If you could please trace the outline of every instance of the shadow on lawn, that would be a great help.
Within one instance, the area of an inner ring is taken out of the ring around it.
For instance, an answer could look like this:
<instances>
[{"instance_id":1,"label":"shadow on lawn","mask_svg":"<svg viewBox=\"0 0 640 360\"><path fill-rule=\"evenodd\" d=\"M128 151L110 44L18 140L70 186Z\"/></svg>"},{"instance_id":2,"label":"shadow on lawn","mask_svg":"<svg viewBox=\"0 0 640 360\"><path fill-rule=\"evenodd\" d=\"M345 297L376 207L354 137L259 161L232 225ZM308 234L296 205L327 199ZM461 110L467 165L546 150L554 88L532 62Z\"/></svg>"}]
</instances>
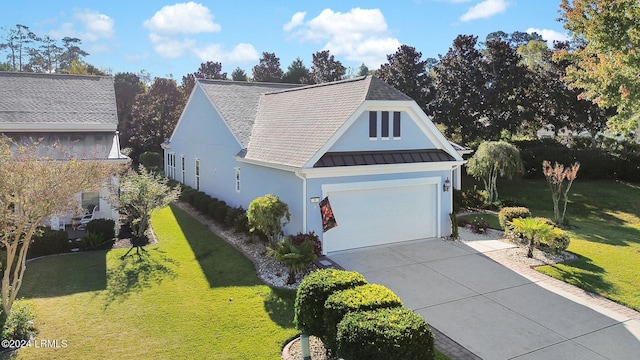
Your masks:
<instances>
[{"instance_id":1,"label":"shadow on lawn","mask_svg":"<svg viewBox=\"0 0 640 360\"><path fill-rule=\"evenodd\" d=\"M256 275L256 271L253 263L238 250L210 231L207 227L191 216L177 207L175 204L170 205L177 222L180 227L200 266L211 287L248 286L261 285L263 284Z\"/></svg>"},{"instance_id":2,"label":"shadow on lawn","mask_svg":"<svg viewBox=\"0 0 640 360\"><path fill-rule=\"evenodd\" d=\"M614 290L614 285L604 280L603 275L606 271L601 267L593 264L591 259L581 255L578 260L558 265L549 265L548 267L553 268L557 271L559 279L565 282L572 284L592 293L603 295L610 293ZM565 271L565 267L574 268L570 271Z\"/></svg>"},{"instance_id":3,"label":"shadow on lawn","mask_svg":"<svg viewBox=\"0 0 640 360\"><path fill-rule=\"evenodd\" d=\"M294 326L292 316L294 312L294 307L296 292L292 290L272 288L270 293L265 297L264 305L265 309L269 316L275 323L284 328L291 328Z\"/></svg>"},{"instance_id":4,"label":"shadow on lawn","mask_svg":"<svg viewBox=\"0 0 640 360\"><path fill-rule=\"evenodd\" d=\"M177 261L166 256L164 252L156 248L146 249L142 248L138 253L132 253L117 259L118 263L107 271L106 276L106 301L105 308L115 301L123 301L132 293L137 293L154 285L160 283L166 278L174 278L176 274L172 267L178 266Z\"/></svg>"}]
</instances>

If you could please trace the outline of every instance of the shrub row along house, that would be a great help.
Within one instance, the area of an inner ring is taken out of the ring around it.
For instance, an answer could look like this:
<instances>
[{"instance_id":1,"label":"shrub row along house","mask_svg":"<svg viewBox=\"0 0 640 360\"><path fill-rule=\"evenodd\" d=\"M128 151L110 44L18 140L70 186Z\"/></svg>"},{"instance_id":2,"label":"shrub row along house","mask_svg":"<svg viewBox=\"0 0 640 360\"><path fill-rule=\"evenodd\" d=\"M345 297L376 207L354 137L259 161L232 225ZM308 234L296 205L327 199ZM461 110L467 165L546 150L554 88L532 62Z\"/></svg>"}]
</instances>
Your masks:
<instances>
[{"instance_id":1,"label":"shrub row along house","mask_svg":"<svg viewBox=\"0 0 640 360\"><path fill-rule=\"evenodd\" d=\"M0 136L7 136L17 144L39 141L41 153L53 159L70 156L85 160L96 160L115 163L128 163L130 159L121 153L117 129L118 121L116 107L114 81L113 77L0 72ZM100 192L86 192L79 188L77 196L83 208L95 218L118 219L118 213L109 201L108 188ZM56 229L70 223L75 214L53 214L49 220L52 228ZM61 147L61 151L55 151L52 147L56 144Z\"/></svg>"},{"instance_id":2,"label":"shrub row along house","mask_svg":"<svg viewBox=\"0 0 640 360\"><path fill-rule=\"evenodd\" d=\"M207 80L198 80L171 138L163 144L166 174L171 178L223 200L229 205L247 207L252 200L266 194L274 194L289 205L292 221L284 228L285 233L314 232L321 235L323 251L327 252L416 239L449 235L451 230L448 214L452 211L452 187L460 188L460 168L464 162L459 152L465 150L449 142L413 100L373 75L313 86Z\"/></svg>"}]
</instances>

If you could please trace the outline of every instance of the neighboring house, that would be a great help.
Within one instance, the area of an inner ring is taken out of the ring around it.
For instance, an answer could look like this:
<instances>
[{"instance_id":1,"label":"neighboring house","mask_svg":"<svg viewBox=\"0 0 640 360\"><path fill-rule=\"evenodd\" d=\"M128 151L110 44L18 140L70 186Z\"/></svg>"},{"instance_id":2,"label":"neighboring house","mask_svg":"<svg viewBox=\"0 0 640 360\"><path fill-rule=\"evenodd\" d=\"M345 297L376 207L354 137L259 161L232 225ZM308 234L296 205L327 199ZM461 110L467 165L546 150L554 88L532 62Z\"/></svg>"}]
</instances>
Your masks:
<instances>
[{"instance_id":1,"label":"neighboring house","mask_svg":"<svg viewBox=\"0 0 640 360\"><path fill-rule=\"evenodd\" d=\"M274 194L289 205L292 220L284 230L288 234L312 231L320 235L325 252L424 238L444 236L451 233L449 214L452 210L452 185L460 187L459 170L465 161L412 99L375 77L367 76L336 82L302 87L294 85L206 80L198 80L185 109L170 139L164 145L166 174L172 178L227 202L231 206L241 205L246 209L254 198L268 194ZM320 209L324 198L329 200L338 226L323 233L323 221Z\"/></svg>"},{"instance_id":2,"label":"neighboring house","mask_svg":"<svg viewBox=\"0 0 640 360\"><path fill-rule=\"evenodd\" d=\"M131 160L121 153L117 129L118 121L116 107L114 81L113 77L0 72L0 133L11 138L16 142L36 140L45 145L52 145L56 143L64 147L64 151L82 159L126 163ZM108 201L108 190L99 192L79 192L77 196L87 213L97 206L95 218L117 219L117 212ZM50 219L53 228L57 228L65 223L69 224L74 214L56 214ZM53 154L49 147L44 146L42 151L48 151L48 155Z\"/></svg>"}]
</instances>

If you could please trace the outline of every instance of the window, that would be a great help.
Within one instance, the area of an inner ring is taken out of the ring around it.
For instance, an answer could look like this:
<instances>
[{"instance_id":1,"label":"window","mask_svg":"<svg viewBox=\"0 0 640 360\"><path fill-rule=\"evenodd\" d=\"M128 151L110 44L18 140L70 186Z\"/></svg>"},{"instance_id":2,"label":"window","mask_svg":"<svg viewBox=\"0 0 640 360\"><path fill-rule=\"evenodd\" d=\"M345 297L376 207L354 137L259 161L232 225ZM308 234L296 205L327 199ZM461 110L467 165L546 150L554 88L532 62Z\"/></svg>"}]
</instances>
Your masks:
<instances>
[{"instance_id":1,"label":"window","mask_svg":"<svg viewBox=\"0 0 640 360\"><path fill-rule=\"evenodd\" d=\"M185 172L185 156L183 155L181 155L181 178L183 185L185 182L185 177L186 179Z\"/></svg>"},{"instance_id":2,"label":"window","mask_svg":"<svg viewBox=\"0 0 640 360\"><path fill-rule=\"evenodd\" d=\"M195 189L199 191L200 189L200 161L199 159L195 159Z\"/></svg>"},{"instance_id":3,"label":"window","mask_svg":"<svg viewBox=\"0 0 640 360\"><path fill-rule=\"evenodd\" d=\"M240 168L235 168L235 188L237 193L241 192L240 191Z\"/></svg>"},{"instance_id":4,"label":"window","mask_svg":"<svg viewBox=\"0 0 640 360\"><path fill-rule=\"evenodd\" d=\"M370 140L376 140L377 138L377 112L373 111L369 111L369 136Z\"/></svg>"},{"instance_id":5,"label":"window","mask_svg":"<svg viewBox=\"0 0 640 360\"><path fill-rule=\"evenodd\" d=\"M387 140L389 137L389 112L387 111L383 111L382 113L381 126L381 136L383 140Z\"/></svg>"},{"instance_id":6,"label":"window","mask_svg":"<svg viewBox=\"0 0 640 360\"><path fill-rule=\"evenodd\" d=\"M396 140L400 139L401 135L400 128L401 130L401 113L399 112L394 112L393 121L393 138Z\"/></svg>"},{"instance_id":7,"label":"window","mask_svg":"<svg viewBox=\"0 0 640 360\"><path fill-rule=\"evenodd\" d=\"M167 177L171 179L175 179L175 153L168 153L167 164Z\"/></svg>"},{"instance_id":8,"label":"window","mask_svg":"<svg viewBox=\"0 0 640 360\"><path fill-rule=\"evenodd\" d=\"M89 212L92 212L95 207L99 207L100 198L100 194L97 192L83 192L81 195L81 200L82 208Z\"/></svg>"}]
</instances>

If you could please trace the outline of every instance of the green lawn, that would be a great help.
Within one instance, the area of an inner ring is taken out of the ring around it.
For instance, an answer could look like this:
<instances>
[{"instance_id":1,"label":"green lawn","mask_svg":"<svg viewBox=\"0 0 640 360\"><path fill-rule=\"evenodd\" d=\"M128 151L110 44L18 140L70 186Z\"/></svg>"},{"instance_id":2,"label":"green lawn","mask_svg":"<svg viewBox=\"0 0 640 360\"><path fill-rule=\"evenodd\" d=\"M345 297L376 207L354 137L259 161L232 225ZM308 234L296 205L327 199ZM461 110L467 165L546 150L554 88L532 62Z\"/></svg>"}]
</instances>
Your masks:
<instances>
[{"instance_id":1,"label":"green lawn","mask_svg":"<svg viewBox=\"0 0 640 360\"><path fill-rule=\"evenodd\" d=\"M43 258L29 263L21 295L36 305L38 310L37 327L41 330L37 340L65 340L66 348L54 349L35 347L18 350L18 359L219 359L279 359L283 344L297 334L292 324L295 291L275 290L263 284L256 276L253 264L235 249L213 234L204 226L177 208L169 206L153 216L153 226L160 241L158 245L150 246L140 259L136 255L120 260L126 249L103 251Z\"/></svg>"},{"instance_id":2,"label":"green lawn","mask_svg":"<svg viewBox=\"0 0 640 360\"><path fill-rule=\"evenodd\" d=\"M253 264L239 252L177 207L170 206L153 215L152 222L160 244L151 246L139 257L134 254L122 259L126 249L47 257L31 261L28 265L21 294L26 300L36 305L37 311L36 325L40 332L34 345L20 350L9 357L20 359L280 359L282 345L298 333L292 325L295 291L279 290L265 285L257 278ZM436 351L437 360L448 360L445 355Z\"/></svg>"},{"instance_id":3,"label":"green lawn","mask_svg":"<svg viewBox=\"0 0 640 360\"><path fill-rule=\"evenodd\" d=\"M581 182L579 176L571 190L567 216L572 227L569 231L572 240L568 250L580 256L579 260L574 262L536 268L541 272L575 285L591 292L600 294L629 307L640 311L640 185L610 181ZM550 191L545 181L515 180L499 182L498 187L501 198L513 198L525 204L532 212L533 216L554 217Z\"/></svg>"}]
</instances>

